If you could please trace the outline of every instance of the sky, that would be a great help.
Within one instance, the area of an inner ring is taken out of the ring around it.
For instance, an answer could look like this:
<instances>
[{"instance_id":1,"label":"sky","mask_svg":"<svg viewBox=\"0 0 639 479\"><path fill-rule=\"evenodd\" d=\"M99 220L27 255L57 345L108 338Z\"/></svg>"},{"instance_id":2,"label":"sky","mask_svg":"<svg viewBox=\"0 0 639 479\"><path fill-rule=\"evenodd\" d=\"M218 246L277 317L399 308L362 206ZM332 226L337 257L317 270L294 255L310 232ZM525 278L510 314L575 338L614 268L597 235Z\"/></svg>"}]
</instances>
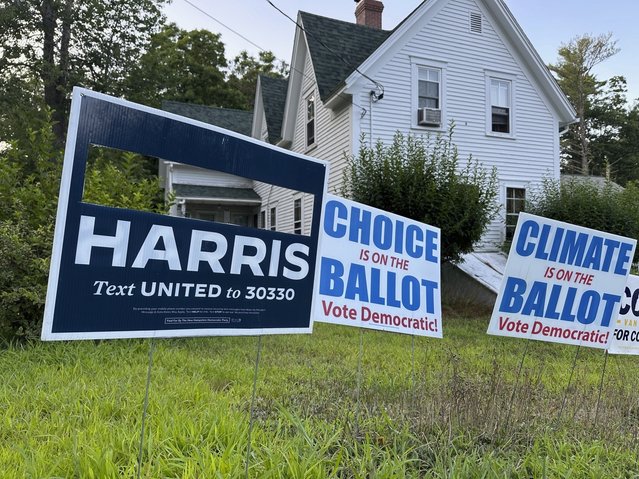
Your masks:
<instances>
[{"instance_id":1,"label":"sky","mask_svg":"<svg viewBox=\"0 0 639 479\"><path fill-rule=\"evenodd\" d=\"M624 75L628 82L628 100L639 98L639 27L636 22L639 17L639 0L609 0L605 2L590 0L504 0L545 63L556 63L558 46L577 36L585 34L597 35L612 32L620 52L597 67L594 73L602 80L615 75ZM290 64L294 37L294 24L264 0L173 0L164 10L168 20L187 30L203 28L219 33L226 48L226 58L232 58L243 49L256 56L260 49L272 51L276 56ZM270 0L285 13L295 19L299 10L348 21L354 21L355 2L351 0ZM383 16L383 29L392 29L420 4L422 0L385 0Z\"/></svg>"}]
</instances>

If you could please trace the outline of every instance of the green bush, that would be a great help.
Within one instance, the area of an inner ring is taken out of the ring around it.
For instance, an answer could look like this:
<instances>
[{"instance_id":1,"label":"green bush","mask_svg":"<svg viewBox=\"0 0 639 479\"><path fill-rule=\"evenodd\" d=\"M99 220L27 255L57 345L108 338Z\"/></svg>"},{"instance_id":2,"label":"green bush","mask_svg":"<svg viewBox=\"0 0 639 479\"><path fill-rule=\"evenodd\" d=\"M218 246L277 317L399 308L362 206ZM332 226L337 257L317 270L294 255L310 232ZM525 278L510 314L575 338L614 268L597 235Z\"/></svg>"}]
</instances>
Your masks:
<instances>
[{"instance_id":1,"label":"green bush","mask_svg":"<svg viewBox=\"0 0 639 479\"><path fill-rule=\"evenodd\" d=\"M610 181L602 186L585 178L560 181L545 179L539 191L533 192L526 207L527 211L533 214L619 235L631 238L639 239L639 187L634 183L628 183L624 190ZM639 260L639 251L635 251L634 261Z\"/></svg>"},{"instance_id":2,"label":"green bush","mask_svg":"<svg viewBox=\"0 0 639 479\"><path fill-rule=\"evenodd\" d=\"M25 141L11 144L0 153L0 339L27 339L39 337L45 300L62 163L62 151L56 148L51 127L49 123L39 130L29 132ZM112 162L98 159L91 164L86 173L84 201L113 206L160 212L166 212L157 178L143 177L131 171L132 165L141 159L135 155L122 152L120 161Z\"/></svg>"},{"instance_id":3,"label":"green bush","mask_svg":"<svg viewBox=\"0 0 639 479\"><path fill-rule=\"evenodd\" d=\"M471 251L499 210L495 201L497 194L496 170L488 171L470 157L464 164L460 164L458 151L452 140L454 128L451 124L448 135L434 138L396 133L392 143L388 147L379 141L372 147L367 145L363 137L358 157L349 157L349 165L346 171L344 194L359 202L441 228L441 241L442 261L459 261L462 255Z\"/></svg>"}]
</instances>

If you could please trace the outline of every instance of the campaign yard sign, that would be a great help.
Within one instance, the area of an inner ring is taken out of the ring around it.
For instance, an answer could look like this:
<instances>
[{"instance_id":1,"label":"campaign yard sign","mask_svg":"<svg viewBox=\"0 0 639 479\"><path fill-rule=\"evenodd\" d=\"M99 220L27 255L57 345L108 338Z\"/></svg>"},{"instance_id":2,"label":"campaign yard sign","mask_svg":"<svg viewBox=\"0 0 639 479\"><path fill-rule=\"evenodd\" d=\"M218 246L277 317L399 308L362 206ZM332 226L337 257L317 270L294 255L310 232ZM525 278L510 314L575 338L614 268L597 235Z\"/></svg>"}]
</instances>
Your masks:
<instances>
[{"instance_id":1,"label":"campaign yard sign","mask_svg":"<svg viewBox=\"0 0 639 479\"><path fill-rule=\"evenodd\" d=\"M520 213L500 290L495 305L488 330L488 334L516 337L607 349L611 334L611 329L615 324L636 244L635 240L524 213Z\"/></svg>"},{"instance_id":2,"label":"campaign yard sign","mask_svg":"<svg viewBox=\"0 0 639 479\"><path fill-rule=\"evenodd\" d=\"M315 321L389 331L408 334L442 338L440 286L440 229L368 206L332 195L327 195L322 226L322 244L320 258L320 278L316 286L318 298L315 303L314 312Z\"/></svg>"},{"instance_id":3,"label":"campaign yard sign","mask_svg":"<svg viewBox=\"0 0 639 479\"><path fill-rule=\"evenodd\" d=\"M312 329L311 315L322 202L326 186L327 166L325 162L301 156L213 126L82 89L76 88L74 92L62 177L42 335L43 340L293 333L310 333ZM87 156L91 145L98 145L232 174L311 194L314 198L313 219L310 237L90 204L82 201Z\"/></svg>"},{"instance_id":4,"label":"campaign yard sign","mask_svg":"<svg viewBox=\"0 0 639 479\"><path fill-rule=\"evenodd\" d=\"M633 275L629 275L627 284L622 297L619 314L614 326L614 330L608 351L612 354L618 354L639 355L639 276Z\"/></svg>"}]
</instances>

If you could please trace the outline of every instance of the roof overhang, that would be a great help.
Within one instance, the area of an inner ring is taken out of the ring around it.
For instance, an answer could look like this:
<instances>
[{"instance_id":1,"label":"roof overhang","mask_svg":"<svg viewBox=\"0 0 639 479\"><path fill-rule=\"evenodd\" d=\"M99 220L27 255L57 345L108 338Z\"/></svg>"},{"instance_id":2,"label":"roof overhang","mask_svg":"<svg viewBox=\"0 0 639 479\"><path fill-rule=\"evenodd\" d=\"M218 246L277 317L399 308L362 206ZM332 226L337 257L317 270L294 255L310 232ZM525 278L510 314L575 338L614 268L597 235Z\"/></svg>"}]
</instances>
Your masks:
<instances>
[{"instance_id":1,"label":"roof overhang","mask_svg":"<svg viewBox=\"0 0 639 479\"><path fill-rule=\"evenodd\" d=\"M305 70L305 64L308 48L306 44L302 28L296 27L290 70L289 79L284 110L281 132L282 139L277 143L278 146L289 145L293 142L297 108L301 92ZM301 16L298 11L297 21L300 26L302 21Z\"/></svg>"},{"instance_id":2,"label":"roof overhang","mask_svg":"<svg viewBox=\"0 0 639 479\"><path fill-rule=\"evenodd\" d=\"M253 117L252 121L251 136L254 138L261 139L262 124L264 116L264 108L262 96L261 77L258 75L256 87L256 91L254 101Z\"/></svg>"},{"instance_id":3,"label":"roof overhang","mask_svg":"<svg viewBox=\"0 0 639 479\"><path fill-rule=\"evenodd\" d=\"M252 206L257 206L261 205L261 201L256 200L244 199L217 198L215 197L202 197L180 196L175 195L176 200L183 200L187 202L199 203L214 204L234 204Z\"/></svg>"}]
</instances>

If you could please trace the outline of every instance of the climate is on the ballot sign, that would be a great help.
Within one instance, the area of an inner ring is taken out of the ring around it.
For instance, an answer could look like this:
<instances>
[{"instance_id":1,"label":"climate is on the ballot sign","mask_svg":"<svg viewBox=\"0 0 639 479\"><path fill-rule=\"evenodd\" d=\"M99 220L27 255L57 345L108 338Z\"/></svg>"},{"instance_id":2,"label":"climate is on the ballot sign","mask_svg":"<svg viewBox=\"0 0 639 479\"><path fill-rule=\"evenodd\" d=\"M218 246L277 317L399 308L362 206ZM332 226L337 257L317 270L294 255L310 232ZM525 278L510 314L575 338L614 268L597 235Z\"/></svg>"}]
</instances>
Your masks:
<instances>
[{"instance_id":1,"label":"climate is on the ballot sign","mask_svg":"<svg viewBox=\"0 0 639 479\"><path fill-rule=\"evenodd\" d=\"M319 280L316 286L318 298L315 303L314 316L315 321L383 330L401 333L442 338L440 289L440 229L375 208L332 195L327 195L322 226L322 243Z\"/></svg>"},{"instance_id":2,"label":"climate is on the ballot sign","mask_svg":"<svg viewBox=\"0 0 639 479\"><path fill-rule=\"evenodd\" d=\"M311 316L322 201L326 186L327 164L213 126L82 89L75 88L64 162L42 336L44 340L171 336L233 335L312 332ZM116 149L236 175L313 195L313 220L309 236L298 235L91 204L83 201L84 177L91 145Z\"/></svg>"},{"instance_id":3,"label":"climate is on the ballot sign","mask_svg":"<svg viewBox=\"0 0 639 479\"><path fill-rule=\"evenodd\" d=\"M541 217L525 213L520 213L500 290L495 305L488 330L489 334L517 337L606 349L615 323L635 250L636 240Z\"/></svg>"}]
</instances>

